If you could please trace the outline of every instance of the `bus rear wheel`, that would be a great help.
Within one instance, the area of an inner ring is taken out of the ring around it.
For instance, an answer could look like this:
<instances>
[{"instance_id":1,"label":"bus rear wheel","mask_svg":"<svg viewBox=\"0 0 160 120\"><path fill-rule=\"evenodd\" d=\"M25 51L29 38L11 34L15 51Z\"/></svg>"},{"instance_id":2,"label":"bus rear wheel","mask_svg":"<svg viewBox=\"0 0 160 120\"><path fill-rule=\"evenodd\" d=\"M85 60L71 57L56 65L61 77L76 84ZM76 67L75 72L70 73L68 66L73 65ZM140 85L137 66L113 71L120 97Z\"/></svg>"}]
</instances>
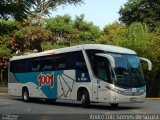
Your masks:
<instances>
[{"instance_id":1,"label":"bus rear wheel","mask_svg":"<svg viewBox=\"0 0 160 120\"><path fill-rule=\"evenodd\" d=\"M86 108L89 107L90 103L89 95L87 91L85 89L83 92L82 90L81 98L81 102L82 106Z\"/></svg>"},{"instance_id":2,"label":"bus rear wheel","mask_svg":"<svg viewBox=\"0 0 160 120\"><path fill-rule=\"evenodd\" d=\"M28 102L30 98L29 96L29 92L28 89L23 89L22 93L22 97L23 101Z\"/></svg>"}]
</instances>

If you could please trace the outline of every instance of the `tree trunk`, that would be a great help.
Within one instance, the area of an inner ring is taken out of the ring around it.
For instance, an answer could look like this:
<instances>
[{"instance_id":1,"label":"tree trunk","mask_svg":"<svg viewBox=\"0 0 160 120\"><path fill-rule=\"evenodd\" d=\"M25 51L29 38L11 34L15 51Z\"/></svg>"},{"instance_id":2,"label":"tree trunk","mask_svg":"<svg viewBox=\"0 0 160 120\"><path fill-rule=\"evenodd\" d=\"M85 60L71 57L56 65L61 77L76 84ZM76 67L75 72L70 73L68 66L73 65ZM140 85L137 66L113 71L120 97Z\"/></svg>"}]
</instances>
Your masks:
<instances>
[{"instance_id":1,"label":"tree trunk","mask_svg":"<svg viewBox=\"0 0 160 120\"><path fill-rule=\"evenodd\" d=\"M43 0L41 10L40 14L39 19L42 19L43 14L44 16L45 6L45 0Z\"/></svg>"}]
</instances>

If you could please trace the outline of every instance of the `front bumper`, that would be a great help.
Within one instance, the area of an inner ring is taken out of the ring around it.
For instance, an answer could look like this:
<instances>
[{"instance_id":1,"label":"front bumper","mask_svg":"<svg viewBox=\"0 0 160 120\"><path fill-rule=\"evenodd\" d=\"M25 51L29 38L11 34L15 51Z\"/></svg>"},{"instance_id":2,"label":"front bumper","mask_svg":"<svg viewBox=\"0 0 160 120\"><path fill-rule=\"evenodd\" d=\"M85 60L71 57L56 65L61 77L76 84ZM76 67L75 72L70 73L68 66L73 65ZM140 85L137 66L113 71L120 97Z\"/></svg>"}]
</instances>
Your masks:
<instances>
[{"instance_id":1,"label":"front bumper","mask_svg":"<svg viewBox=\"0 0 160 120\"><path fill-rule=\"evenodd\" d=\"M137 96L128 96L117 93L113 91L110 91L110 103L141 103L145 101L146 93L146 91L144 94Z\"/></svg>"}]
</instances>

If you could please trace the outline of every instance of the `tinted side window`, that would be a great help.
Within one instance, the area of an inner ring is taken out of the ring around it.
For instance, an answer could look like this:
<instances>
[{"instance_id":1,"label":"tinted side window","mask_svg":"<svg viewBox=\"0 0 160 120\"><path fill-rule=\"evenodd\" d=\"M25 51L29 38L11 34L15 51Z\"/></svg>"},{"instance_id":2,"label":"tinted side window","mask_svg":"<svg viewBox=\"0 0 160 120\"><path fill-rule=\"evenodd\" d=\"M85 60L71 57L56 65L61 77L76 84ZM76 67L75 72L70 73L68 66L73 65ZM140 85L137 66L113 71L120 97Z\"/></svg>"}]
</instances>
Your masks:
<instances>
[{"instance_id":1,"label":"tinted side window","mask_svg":"<svg viewBox=\"0 0 160 120\"><path fill-rule=\"evenodd\" d=\"M39 58L36 58L32 59L32 68L31 69L33 72L40 71L41 64L40 63L40 59Z\"/></svg>"},{"instance_id":2,"label":"tinted side window","mask_svg":"<svg viewBox=\"0 0 160 120\"><path fill-rule=\"evenodd\" d=\"M54 57L52 56L42 56L44 57L33 58L32 61L32 70L33 72L40 71L49 71L53 70L54 61Z\"/></svg>"},{"instance_id":3,"label":"tinted side window","mask_svg":"<svg viewBox=\"0 0 160 120\"><path fill-rule=\"evenodd\" d=\"M111 79L110 77L111 75L110 76L111 73L108 60L106 58L98 56L96 56L96 53L104 53L104 51L98 50L86 50L87 55L91 65L94 75L99 78L106 81L111 83Z\"/></svg>"},{"instance_id":4,"label":"tinted side window","mask_svg":"<svg viewBox=\"0 0 160 120\"><path fill-rule=\"evenodd\" d=\"M66 58L67 57L63 54L64 55L57 55L55 58L55 67L54 65L55 69L56 70L65 70L66 68L67 63Z\"/></svg>"},{"instance_id":5,"label":"tinted side window","mask_svg":"<svg viewBox=\"0 0 160 120\"><path fill-rule=\"evenodd\" d=\"M95 63L94 74L99 78L107 81L108 77L109 77L108 74L109 73L108 68L107 69L109 63L108 63L107 59L103 58L105 57L102 57L98 56L100 57L97 56L95 60Z\"/></svg>"},{"instance_id":6,"label":"tinted side window","mask_svg":"<svg viewBox=\"0 0 160 120\"><path fill-rule=\"evenodd\" d=\"M90 82L90 78L87 67L84 57L82 51L78 53L75 55L75 59L76 63L75 61L76 76L76 82Z\"/></svg>"},{"instance_id":7,"label":"tinted side window","mask_svg":"<svg viewBox=\"0 0 160 120\"><path fill-rule=\"evenodd\" d=\"M98 57L94 54L98 53L104 53L104 51L100 50L86 50L87 55L91 65L93 71L96 76L97 74L97 67L96 63L97 65L96 60L97 62L96 57Z\"/></svg>"},{"instance_id":8,"label":"tinted side window","mask_svg":"<svg viewBox=\"0 0 160 120\"><path fill-rule=\"evenodd\" d=\"M85 61L82 51L75 51L77 52L73 52L67 53L67 68L70 69L74 69L78 70L87 71L87 67Z\"/></svg>"},{"instance_id":9,"label":"tinted side window","mask_svg":"<svg viewBox=\"0 0 160 120\"><path fill-rule=\"evenodd\" d=\"M30 59L26 59L24 60L20 60L10 61L10 71L14 73L18 73L29 72L31 71L31 63Z\"/></svg>"},{"instance_id":10,"label":"tinted side window","mask_svg":"<svg viewBox=\"0 0 160 120\"><path fill-rule=\"evenodd\" d=\"M41 65L40 70L43 71L49 71L53 70L54 60L52 56L51 57L49 56L47 57L45 57L41 59Z\"/></svg>"},{"instance_id":11,"label":"tinted side window","mask_svg":"<svg viewBox=\"0 0 160 120\"><path fill-rule=\"evenodd\" d=\"M54 56L42 56L44 57L32 58L32 72L41 71L49 71L53 70L54 60Z\"/></svg>"},{"instance_id":12,"label":"tinted side window","mask_svg":"<svg viewBox=\"0 0 160 120\"><path fill-rule=\"evenodd\" d=\"M79 52L80 53L76 54L75 58L76 57L75 59L76 61L75 65L75 69L78 70L85 72L88 72L85 60L83 54Z\"/></svg>"},{"instance_id":13,"label":"tinted side window","mask_svg":"<svg viewBox=\"0 0 160 120\"><path fill-rule=\"evenodd\" d=\"M86 50L87 55L89 59L90 60L94 58L96 53L105 53L105 51L99 50L94 50L90 49L92 50Z\"/></svg>"},{"instance_id":14,"label":"tinted side window","mask_svg":"<svg viewBox=\"0 0 160 120\"><path fill-rule=\"evenodd\" d=\"M53 56L47 56L43 57L39 57L35 58L24 59L20 60L10 61L10 71L14 73L18 73L29 72L46 71L50 71L53 70L53 66L54 62Z\"/></svg>"},{"instance_id":15,"label":"tinted side window","mask_svg":"<svg viewBox=\"0 0 160 120\"><path fill-rule=\"evenodd\" d=\"M14 73L15 71L15 61L10 61L10 71Z\"/></svg>"},{"instance_id":16,"label":"tinted side window","mask_svg":"<svg viewBox=\"0 0 160 120\"><path fill-rule=\"evenodd\" d=\"M74 52L70 52L57 55L56 54L55 61L55 70L66 70L73 69L80 70L85 72L87 71L87 67L83 56L82 51L78 51Z\"/></svg>"}]
</instances>

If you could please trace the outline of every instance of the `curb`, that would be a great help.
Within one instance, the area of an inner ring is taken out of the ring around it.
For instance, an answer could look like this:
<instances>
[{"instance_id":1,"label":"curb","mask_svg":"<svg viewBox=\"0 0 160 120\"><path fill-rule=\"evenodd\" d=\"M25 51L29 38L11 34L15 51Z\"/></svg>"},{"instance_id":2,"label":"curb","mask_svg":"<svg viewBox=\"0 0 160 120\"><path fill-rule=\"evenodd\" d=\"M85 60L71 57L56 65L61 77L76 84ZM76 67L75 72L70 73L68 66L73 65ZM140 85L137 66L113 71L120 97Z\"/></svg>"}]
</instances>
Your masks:
<instances>
[{"instance_id":1,"label":"curb","mask_svg":"<svg viewBox=\"0 0 160 120\"><path fill-rule=\"evenodd\" d=\"M146 100L160 100L160 98L146 98Z\"/></svg>"},{"instance_id":2,"label":"curb","mask_svg":"<svg viewBox=\"0 0 160 120\"><path fill-rule=\"evenodd\" d=\"M7 93L0 93L0 96L6 96L10 94Z\"/></svg>"}]
</instances>

